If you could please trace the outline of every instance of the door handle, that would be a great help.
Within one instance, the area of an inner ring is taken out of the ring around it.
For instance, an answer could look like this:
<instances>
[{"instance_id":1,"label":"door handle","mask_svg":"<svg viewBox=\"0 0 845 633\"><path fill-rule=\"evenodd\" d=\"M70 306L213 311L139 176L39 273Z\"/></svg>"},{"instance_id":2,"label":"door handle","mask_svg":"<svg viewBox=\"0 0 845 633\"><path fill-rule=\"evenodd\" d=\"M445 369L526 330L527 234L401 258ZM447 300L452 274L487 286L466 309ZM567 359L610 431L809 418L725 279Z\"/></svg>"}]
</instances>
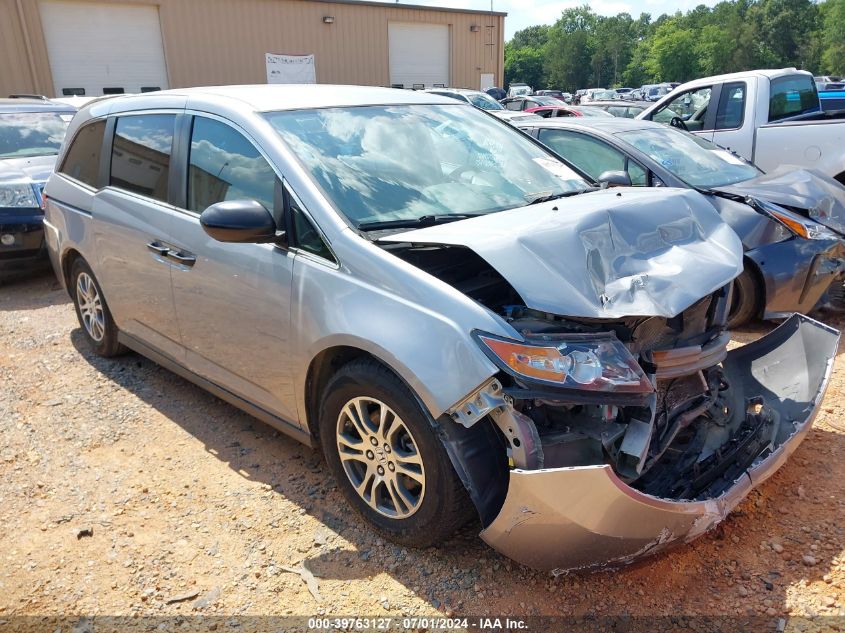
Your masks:
<instances>
[{"instance_id":1,"label":"door handle","mask_svg":"<svg viewBox=\"0 0 845 633\"><path fill-rule=\"evenodd\" d=\"M167 255L169 258L187 267L192 267L196 262L196 257L190 253L178 252L169 252Z\"/></svg>"},{"instance_id":2,"label":"door handle","mask_svg":"<svg viewBox=\"0 0 845 633\"><path fill-rule=\"evenodd\" d=\"M156 241L146 244L147 248L152 252L158 255L163 257L168 255L169 251L168 247L162 245Z\"/></svg>"}]
</instances>

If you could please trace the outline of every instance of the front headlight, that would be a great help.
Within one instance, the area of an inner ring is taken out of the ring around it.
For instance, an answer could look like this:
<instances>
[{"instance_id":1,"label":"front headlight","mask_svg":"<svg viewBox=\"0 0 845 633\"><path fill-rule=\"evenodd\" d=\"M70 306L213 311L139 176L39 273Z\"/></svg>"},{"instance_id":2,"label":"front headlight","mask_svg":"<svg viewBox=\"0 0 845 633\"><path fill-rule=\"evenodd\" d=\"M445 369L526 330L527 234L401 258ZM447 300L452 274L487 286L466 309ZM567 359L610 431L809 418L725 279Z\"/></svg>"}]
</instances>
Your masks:
<instances>
[{"instance_id":1,"label":"front headlight","mask_svg":"<svg viewBox=\"0 0 845 633\"><path fill-rule=\"evenodd\" d=\"M558 387L582 390L596 391L648 393L655 390L635 359L621 342L611 334L578 334L556 337L540 342L522 342L479 333L477 337L486 353L504 370L519 377L552 384Z\"/></svg>"},{"instance_id":2,"label":"front headlight","mask_svg":"<svg viewBox=\"0 0 845 633\"><path fill-rule=\"evenodd\" d=\"M802 238L814 240L835 240L841 238L838 234L823 225L813 221L779 206L762 201L758 201L764 210L774 219L784 226L792 233Z\"/></svg>"},{"instance_id":3,"label":"front headlight","mask_svg":"<svg viewBox=\"0 0 845 633\"><path fill-rule=\"evenodd\" d=\"M13 208L38 208L39 204L32 186L30 183L10 183L6 184L0 184L0 207Z\"/></svg>"}]
</instances>

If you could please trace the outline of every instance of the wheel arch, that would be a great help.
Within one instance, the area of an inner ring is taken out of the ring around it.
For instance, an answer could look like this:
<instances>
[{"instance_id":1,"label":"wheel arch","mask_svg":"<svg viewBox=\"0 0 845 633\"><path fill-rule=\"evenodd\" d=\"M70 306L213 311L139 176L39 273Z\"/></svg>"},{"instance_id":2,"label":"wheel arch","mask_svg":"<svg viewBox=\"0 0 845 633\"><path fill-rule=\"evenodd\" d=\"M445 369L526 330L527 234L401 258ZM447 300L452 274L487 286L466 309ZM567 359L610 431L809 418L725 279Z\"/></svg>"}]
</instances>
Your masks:
<instances>
[{"instance_id":1,"label":"wheel arch","mask_svg":"<svg viewBox=\"0 0 845 633\"><path fill-rule=\"evenodd\" d=\"M72 296L72 286L70 277L72 268L77 259L85 259L80 252L74 248L69 248L61 255L60 266L64 284L68 294Z\"/></svg>"}]
</instances>

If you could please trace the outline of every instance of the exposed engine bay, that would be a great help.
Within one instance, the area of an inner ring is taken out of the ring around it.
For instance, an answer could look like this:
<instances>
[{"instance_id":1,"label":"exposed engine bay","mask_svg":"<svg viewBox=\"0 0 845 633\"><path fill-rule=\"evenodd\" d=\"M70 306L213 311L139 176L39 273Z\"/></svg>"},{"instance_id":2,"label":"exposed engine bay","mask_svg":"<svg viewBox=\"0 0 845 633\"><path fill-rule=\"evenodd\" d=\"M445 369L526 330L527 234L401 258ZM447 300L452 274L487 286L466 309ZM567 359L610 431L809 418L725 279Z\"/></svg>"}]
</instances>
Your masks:
<instances>
[{"instance_id":1,"label":"exposed engine bay","mask_svg":"<svg viewBox=\"0 0 845 633\"><path fill-rule=\"evenodd\" d=\"M623 482L649 495L676 500L702 500L720 496L756 460L773 448L780 427L777 412L768 405L762 394L748 398L722 366L729 338L724 329L730 298L730 284L699 300L674 317L628 317L608 320L559 316L527 308L514 288L473 250L458 246L390 244L389 251L447 283L501 316L531 344L555 345L574 336L617 339L630 353L648 384L637 392L610 392L585 389L561 390L505 370L452 412L453 419L469 427L487 415L498 425L512 467L530 470L610 464Z\"/></svg>"}]
</instances>

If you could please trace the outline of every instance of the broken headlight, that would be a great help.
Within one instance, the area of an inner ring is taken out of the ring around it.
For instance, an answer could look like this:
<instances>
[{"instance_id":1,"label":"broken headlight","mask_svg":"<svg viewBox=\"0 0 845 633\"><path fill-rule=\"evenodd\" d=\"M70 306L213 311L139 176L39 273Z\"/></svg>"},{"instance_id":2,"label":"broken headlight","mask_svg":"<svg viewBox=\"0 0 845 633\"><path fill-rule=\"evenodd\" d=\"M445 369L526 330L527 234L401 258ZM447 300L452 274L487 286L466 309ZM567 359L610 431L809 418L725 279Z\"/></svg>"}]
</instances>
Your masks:
<instances>
[{"instance_id":1,"label":"broken headlight","mask_svg":"<svg viewBox=\"0 0 845 633\"><path fill-rule=\"evenodd\" d=\"M820 240L832 240L839 239L840 236L825 226L790 211L777 205L765 201L759 200L758 203L766 213L788 229L792 233L805 239Z\"/></svg>"},{"instance_id":2,"label":"broken headlight","mask_svg":"<svg viewBox=\"0 0 845 633\"><path fill-rule=\"evenodd\" d=\"M611 334L576 334L544 337L543 341L529 341L523 342L480 333L476 336L487 355L503 369L515 376L573 389L596 391L648 393L654 388L635 359L621 342Z\"/></svg>"}]
</instances>

